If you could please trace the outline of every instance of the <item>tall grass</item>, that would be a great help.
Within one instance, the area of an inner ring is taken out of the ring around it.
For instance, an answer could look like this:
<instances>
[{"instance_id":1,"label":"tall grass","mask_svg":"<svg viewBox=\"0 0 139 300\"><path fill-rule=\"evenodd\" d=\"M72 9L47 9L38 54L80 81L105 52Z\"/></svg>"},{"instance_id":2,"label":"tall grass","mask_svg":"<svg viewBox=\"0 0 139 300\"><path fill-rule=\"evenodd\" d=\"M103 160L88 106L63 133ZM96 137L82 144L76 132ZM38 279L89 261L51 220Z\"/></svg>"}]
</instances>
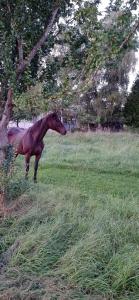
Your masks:
<instances>
[{"instance_id":1,"label":"tall grass","mask_svg":"<svg viewBox=\"0 0 139 300\"><path fill-rule=\"evenodd\" d=\"M20 205L19 210L7 219L2 221L0 225L1 242L0 249L1 256L19 239L19 247L5 267L6 271L2 277L0 287L1 293L10 292L13 298L19 294L19 299L35 294L36 299L100 299L139 300L139 158L139 138L138 134L119 133L121 134L75 134L63 137L56 135L48 135L46 139L46 145L40 165L38 176L39 184L33 185L30 179L30 188L27 194L19 198ZM21 157L16 161L19 166L23 163ZM25 278L28 283L25 290L24 285Z\"/></svg>"}]
</instances>

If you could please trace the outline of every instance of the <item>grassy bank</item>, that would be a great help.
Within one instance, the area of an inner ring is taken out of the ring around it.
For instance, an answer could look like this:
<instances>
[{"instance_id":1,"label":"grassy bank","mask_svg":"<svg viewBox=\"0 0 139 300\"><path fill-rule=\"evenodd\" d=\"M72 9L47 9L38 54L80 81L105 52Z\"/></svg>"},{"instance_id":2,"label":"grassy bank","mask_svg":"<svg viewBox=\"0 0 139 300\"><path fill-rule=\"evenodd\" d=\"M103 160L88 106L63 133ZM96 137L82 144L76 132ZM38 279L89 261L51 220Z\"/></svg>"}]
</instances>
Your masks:
<instances>
[{"instance_id":1,"label":"grassy bank","mask_svg":"<svg viewBox=\"0 0 139 300\"><path fill-rule=\"evenodd\" d=\"M0 288L0 299L68 299L83 299L106 300L110 299L129 300L139 299L139 135L135 134L121 133L119 134L75 134L64 137L57 135L48 135L46 139L46 146L40 164L38 175L39 184L35 185L31 182L32 174L31 174L27 192L18 199L17 209L7 218L0 223L0 229L1 243L0 247L1 263ZM16 162L20 180L23 176L23 163L22 158L18 158Z\"/></svg>"}]
</instances>

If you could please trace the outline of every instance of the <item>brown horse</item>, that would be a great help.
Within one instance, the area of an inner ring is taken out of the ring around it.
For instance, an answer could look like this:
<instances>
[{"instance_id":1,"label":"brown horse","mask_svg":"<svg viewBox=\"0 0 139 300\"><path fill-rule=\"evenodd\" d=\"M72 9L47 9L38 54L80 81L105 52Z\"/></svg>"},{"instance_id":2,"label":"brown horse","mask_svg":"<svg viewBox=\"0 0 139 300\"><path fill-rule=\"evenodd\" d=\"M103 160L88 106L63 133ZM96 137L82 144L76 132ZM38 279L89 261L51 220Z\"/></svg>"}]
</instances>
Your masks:
<instances>
[{"instance_id":1,"label":"brown horse","mask_svg":"<svg viewBox=\"0 0 139 300\"><path fill-rule=\"evenodd\" d=\"M34 173L34 182L38 181L37 180L37 176L38 164L41 157L44 146L43 138L48 130L49 129L55 130L56 131L62 135L66 135L66 130L64 126L60 120L59 119L56 113L54 112L55 113L50 113L43 118L36 122L34 125L27 129L23 129L15 127L9 129L8 132L8 139L10 144L14 146L15 152L16 157L20 154L25 156L26 172L26 173L25 177L28 178L29 167L30 161L31 156L35 156Z\"/></svg>"}]
</instances>

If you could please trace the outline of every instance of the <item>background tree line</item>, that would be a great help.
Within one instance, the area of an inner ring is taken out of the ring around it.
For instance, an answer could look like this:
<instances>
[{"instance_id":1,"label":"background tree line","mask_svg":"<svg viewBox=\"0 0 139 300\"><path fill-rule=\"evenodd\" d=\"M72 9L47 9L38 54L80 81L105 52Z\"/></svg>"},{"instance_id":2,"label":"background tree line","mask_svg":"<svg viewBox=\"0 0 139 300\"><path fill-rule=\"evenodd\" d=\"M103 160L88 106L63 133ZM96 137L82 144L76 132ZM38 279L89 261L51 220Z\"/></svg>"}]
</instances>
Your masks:
<instances>
[{"instance_id":1,"label":"background tree line","mask_svg":"<svg viewBox=\"0 0 139 300\"><path fill-rule=\"evenodd\" d=\"M136 12L138 5L137 1L130 0L125 2L118 0L110 1L104 16L100 14L100 9L101 1L97 0L83 1L46 1L41 1L39 6L33 1L25 1L14 1L14 4L3 1L1 3L1 25L2 33L0 45L1 51L1 61L0 65L1 71L0 79L1 85L1 116L5 103L9 84L13 85L14 93L14 104L12 117L17 123L22 119L31 119L48 110L57 110L69 123L72 118L76 118L79 127L84 125L93 124L104 124L113 120L125 121L129 126L139 124L130 117L131 111L127 104L132 96L127 94L127 90L129 82L129 71L134 68L136 61L135 52L138 48L137 32L139 23ZM36 44L44 29L49 23L52 12L58 5L59 11L57 15L48 39L41 46L30 61L29 65L25 70L22 76L17 79L17 66L21 66L27 55L31 50L32 46Z\"/></svg>"}]
</instances>

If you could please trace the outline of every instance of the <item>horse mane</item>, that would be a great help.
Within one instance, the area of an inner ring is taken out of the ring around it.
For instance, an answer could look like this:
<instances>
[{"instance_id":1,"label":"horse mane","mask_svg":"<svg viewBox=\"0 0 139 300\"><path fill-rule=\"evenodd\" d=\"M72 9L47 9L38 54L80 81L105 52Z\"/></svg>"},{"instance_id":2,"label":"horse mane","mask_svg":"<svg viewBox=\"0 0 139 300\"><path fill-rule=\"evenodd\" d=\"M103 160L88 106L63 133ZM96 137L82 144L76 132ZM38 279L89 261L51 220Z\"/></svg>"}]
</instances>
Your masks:
<instances>
[{"instance_id":1,"label":"horse mane","mask_svg":"<svg viewBox=\"0 0 139 300\"><path fill-rule=\"evenodd\" d=\"M40 127L43 120L48 117L48 116L52 114L52 112L48 112L45 116L37 121L30 127L29 126L29 131L35 130L39 128L37 127Z\"/></svg>"},{"instance_id":2,"label":"horse mane","mask_svg":"<svg viewBox=\"0 0 139 300\"><path fill-rule=\"evenodd\" d=\"M29 129L29 131L38 129L39 125L40 127L43 119L44 118L41 119L37 121L30 127L29 127L28 131Z\"/></svg>"}]
</instances>

